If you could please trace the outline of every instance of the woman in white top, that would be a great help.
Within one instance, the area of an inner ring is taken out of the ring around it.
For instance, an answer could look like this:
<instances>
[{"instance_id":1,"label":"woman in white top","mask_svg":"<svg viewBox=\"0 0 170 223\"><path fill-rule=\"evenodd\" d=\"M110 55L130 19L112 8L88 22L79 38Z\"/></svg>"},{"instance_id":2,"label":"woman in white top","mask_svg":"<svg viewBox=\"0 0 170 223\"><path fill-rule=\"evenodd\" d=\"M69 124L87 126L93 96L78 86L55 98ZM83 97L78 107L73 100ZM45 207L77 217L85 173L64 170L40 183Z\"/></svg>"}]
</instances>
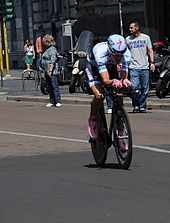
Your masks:
<instances>
[{"instance_id":1,"label":"woman in white top","mask_svg":"<svg viewBox=\"0 0 170 223\"><path fill-rule=\"evenodd\" d=\"M24 50L25 56L24 61L26 65L26 69L28 70L28 74L30 75L30 68L33 63L33 61L35 58L35 52L34 47L30 41L30 40L27 39L25 42L24 46Z\"/></svg>"}]
</instances>

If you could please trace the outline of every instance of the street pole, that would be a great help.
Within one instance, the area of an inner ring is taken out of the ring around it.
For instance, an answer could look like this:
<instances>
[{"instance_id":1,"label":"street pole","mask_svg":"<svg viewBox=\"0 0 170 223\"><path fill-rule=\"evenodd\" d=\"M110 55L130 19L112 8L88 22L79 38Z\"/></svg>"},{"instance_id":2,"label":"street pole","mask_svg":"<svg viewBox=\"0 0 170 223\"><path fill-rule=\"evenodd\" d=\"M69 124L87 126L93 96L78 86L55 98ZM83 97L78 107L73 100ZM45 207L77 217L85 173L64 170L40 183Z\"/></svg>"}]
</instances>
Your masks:
<instances>
[{"instance_id":1,"label":"street pole","mask_svg":"<svg viewBox=\"0 0 170 223\"><path fill-rule=\"evenodd\" d=\"M6 20L3 16L3 25L4 39L5 53L6 62L6 66L7 74L10 75L9 62L9 57L8 42L7 34L6 25Z\"/></svg>"},{"instance_id":2,"label":"street pole","mask_svg":"<svg viewBox=\"0 0 170 223\"><path fill-rule=\"evenodd\" d=\"M119 0L119 10L120 24L120 30L122 37L123 35L123 25L122 12L122 5L121 0Z\"/></svg>"},{"instance_id":3,"label":"street pole","mask_svg":"<svg viewBox=\"0 0 170 223\"><path fill-rule=\"evenodd\" d=\"M4 71L3 60L2 45L2 34L1 29L2 31L2 25L1 27L2 24L0 20L0 71L1 75L0 73L1 81L1 87L3 87L3 81Z\"/></svg>"}]
</instances>

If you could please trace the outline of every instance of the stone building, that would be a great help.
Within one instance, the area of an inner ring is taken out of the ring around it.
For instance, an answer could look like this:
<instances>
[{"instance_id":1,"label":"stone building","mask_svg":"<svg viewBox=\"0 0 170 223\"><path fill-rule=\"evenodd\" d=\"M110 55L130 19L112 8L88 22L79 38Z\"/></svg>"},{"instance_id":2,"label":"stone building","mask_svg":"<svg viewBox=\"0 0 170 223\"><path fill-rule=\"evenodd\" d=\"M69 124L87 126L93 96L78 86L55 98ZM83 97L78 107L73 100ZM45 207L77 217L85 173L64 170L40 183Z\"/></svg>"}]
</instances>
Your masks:
<instances>
[{"instance_id":1,"label":"stone building","mask_svg":"<svg viewBox=\"0 0 170 223\"><path fill-rule=\"evenodd\" d=\"M128 35L128 26L132 18L135 18L139 20L144 28L145 32L151 35L152 40L157 40L162 38L170 33L170 29L168 25L170 20L170 17L168 12L170 8L170 1L166 0L158 1L160 0L13 0L15 7L15 12L16 16L14 20L10 21L7 21L7 26L8 38L10 53L10 65L14 68L23 68L23 45L26 38L28 38L34 43L39 32L42 28L46 33L52 34L57 40L60 50L63 50L69 47L70 37L66 36L63 36L62 24L68 22L72 24L72 33L75 38L80 34L82 30L89 30L93 32L96 37L104 38L113 32L118 33L123 33L124 36ZM122 20L122 26L120 25Z\"/></svg>"}]
</instances>

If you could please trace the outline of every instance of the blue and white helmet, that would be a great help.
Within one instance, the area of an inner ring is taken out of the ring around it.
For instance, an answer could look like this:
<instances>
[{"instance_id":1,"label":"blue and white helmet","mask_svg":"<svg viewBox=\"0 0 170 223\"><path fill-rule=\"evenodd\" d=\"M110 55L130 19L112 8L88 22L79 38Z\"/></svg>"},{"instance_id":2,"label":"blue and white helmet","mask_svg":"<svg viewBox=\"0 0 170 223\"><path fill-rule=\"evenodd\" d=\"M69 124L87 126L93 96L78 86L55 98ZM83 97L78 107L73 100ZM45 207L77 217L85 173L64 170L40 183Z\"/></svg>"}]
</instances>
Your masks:
<instances>
[{"instance_id":1,"label":"blue and white helmet","mask_svg":"<svg viewBox=\"0 0 170 223\"><path fill-rule=\"evenodd\" d=\"M108 41L107 39L108 46L110 53L114 54L115 53L124 54L127 48L126 42L123 36L116 34L112 34L114 35L109 36Z\"/></svg>"}]
</instances>

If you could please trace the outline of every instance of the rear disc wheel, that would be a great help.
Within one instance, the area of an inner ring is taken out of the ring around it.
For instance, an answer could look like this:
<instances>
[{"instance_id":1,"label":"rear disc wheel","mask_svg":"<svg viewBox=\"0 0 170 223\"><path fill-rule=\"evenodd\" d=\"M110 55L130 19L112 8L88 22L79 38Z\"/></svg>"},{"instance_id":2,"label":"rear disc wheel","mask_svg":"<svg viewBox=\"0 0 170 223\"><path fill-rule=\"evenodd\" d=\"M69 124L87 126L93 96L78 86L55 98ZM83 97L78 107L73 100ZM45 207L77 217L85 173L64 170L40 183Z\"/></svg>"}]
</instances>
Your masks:
<instances>
[{"instance_id":1,"label":"rear disc wheel","mask_svg":"<svg viewBox=\"0 0 170 223\"><path fill-rule=\"evenodd\" d=\"M99 112L97 119L97 120L98 138L94 140L90 140L92 152L94 159L97 165L102 167L105 164L107 156L108 148L108 137L106 121L101 112Z\"/></svg>"}]
</instances>

